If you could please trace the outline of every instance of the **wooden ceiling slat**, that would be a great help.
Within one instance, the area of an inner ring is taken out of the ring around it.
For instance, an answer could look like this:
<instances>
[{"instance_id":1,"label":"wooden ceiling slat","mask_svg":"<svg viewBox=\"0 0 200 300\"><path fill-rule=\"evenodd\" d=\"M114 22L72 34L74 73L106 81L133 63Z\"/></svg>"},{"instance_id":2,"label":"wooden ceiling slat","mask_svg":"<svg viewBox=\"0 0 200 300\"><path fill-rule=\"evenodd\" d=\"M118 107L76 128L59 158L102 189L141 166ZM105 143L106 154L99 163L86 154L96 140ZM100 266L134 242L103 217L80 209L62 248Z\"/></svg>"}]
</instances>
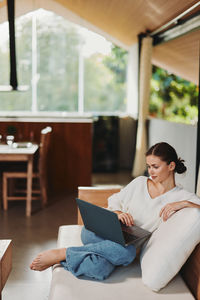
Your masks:
<instances>
[{"instance_id":1,"label":"wooden ceiling slat","mask_svg":"<svg viewBox=\"0 0 200 300\"><path fill-rule=\"evenodd\" d=\"M82 18L86 20L112 36L119 40L126 45L130 45L136 42L138 34L147 30L153 31L174 18L199 1L195 0L175 0L171 1L159 0L139 0L135 1L131 0L99 0L101 1L93 0L55 0Z\"/></svg>"},{"instance_id":2,"label":"wooden ceiling slat","mask_svg":"<svg viewBox=\"0 0 200 300\"><path fill-rule=\"evenodd\" d=\"M155 65L159 66L188 80L194 82L198 85L199 71L199 67L198 63L199 59L200 32L200 29L189 34L183 36L175 40L170 41L166 43L161 44L153 48L153 57L152 61Z\"/></svg>"}]
</instances>

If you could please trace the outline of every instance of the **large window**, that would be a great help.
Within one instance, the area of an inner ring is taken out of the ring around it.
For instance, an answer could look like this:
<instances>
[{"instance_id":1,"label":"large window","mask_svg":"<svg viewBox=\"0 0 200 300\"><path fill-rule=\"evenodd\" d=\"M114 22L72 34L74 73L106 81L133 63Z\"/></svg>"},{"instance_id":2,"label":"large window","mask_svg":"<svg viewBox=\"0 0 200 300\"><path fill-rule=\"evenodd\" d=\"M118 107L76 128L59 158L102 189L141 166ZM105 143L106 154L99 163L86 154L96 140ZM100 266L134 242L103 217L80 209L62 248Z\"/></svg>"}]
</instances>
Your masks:
<instances>
[{"instance_id":1,"label":"large window","mask_svg":"<svg viewBox=\"0 0 200 300\"><path fill-rule=\"evenodd\" d=\"M16 40L17 60L18 82L21 85L29 85L28 91L24 92L12 92L0 93L0 111L51 111L84 112L121 112L126 111L126 74L127 52L119 47L115 46L104 38L86 29L76 25L57 15L51 12L41 9L21 17L16 20ZM9 56L8 33L8 23L0 24L0 32L3 37L0 42L0 68L1 72L0 81L0 85L5 85L9 84Z\"/></svg>"}]
</instances>

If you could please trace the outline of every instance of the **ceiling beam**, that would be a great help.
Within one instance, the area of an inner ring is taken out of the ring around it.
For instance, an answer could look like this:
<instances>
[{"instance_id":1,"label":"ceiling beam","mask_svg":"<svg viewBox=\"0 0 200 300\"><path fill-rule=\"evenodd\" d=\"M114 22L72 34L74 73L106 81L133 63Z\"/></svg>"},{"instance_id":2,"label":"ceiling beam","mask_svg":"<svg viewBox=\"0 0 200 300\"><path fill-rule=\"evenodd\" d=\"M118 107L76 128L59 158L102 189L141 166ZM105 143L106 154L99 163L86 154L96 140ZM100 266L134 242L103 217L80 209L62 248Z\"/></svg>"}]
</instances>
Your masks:
<instances>
[{"instance_id":1,"label":"ceiling beam","mask_svg":"<svg viewBox=\"0 0 200 300\"><path fill-rule=\"evenodd\" d=\"M9 25L9 36L10 54L10 85L12 86L13 90L17 90L18 83L17 80L17 75L16 56L15 35L15 4L14 0L7 0L8 19Z\"/></svg>"},{"instance_id":2,"label":"ceiling beam","mask_svg":"<svg viewBox=\"0 0 200 300\"><path fill-rule=\"evenodd\" d=\"M9 33L9 38L10 58L10 85L1 85L0 88L0 92L22 91L27 91L29 87L27 86L18 86L17 73L16 53L15 34L15 0L7 0L7 11L8 15Z\"/></svg>"},{"instance_id":3,"label":"ceiling beam","mask_svg":"<svg viewBox=\"0 0 200 300\"><path fill-rule=\"evenodd\" d=\"M150 32L150 37L151 35L154 39L154 43L153 41L154 46L172 40L189 33L190 32L195 31L200 29L200 11L194 15L186 20L181 20L177 21L177 24L172 28L165 31L164 32L153 35Z\"/></svg>"}]
</instances>

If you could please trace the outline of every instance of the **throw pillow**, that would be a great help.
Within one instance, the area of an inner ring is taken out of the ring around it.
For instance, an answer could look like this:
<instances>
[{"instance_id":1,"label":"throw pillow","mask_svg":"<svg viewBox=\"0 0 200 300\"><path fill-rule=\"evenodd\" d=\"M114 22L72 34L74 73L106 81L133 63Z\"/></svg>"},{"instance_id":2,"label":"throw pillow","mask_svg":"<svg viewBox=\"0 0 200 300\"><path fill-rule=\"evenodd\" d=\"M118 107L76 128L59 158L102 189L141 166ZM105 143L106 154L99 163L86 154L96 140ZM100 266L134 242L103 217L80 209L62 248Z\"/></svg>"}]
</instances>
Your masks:
<instances>
[{"instance_id":1,"label":"throw pillow","mask_svg":"<svg viewBox=\"0 0 200 300\"><path fill-rule=\"evenodd\" d=\"M158 291L162 288L177 274L192 252L195 247L200 241L200 209L196 208L185 208L173 214L166 222L162 222L158 228L153 233L146 245L144 246L140 256L142 273L142 279L144 284L154 291Z\"/></svg>"}]
</instances>

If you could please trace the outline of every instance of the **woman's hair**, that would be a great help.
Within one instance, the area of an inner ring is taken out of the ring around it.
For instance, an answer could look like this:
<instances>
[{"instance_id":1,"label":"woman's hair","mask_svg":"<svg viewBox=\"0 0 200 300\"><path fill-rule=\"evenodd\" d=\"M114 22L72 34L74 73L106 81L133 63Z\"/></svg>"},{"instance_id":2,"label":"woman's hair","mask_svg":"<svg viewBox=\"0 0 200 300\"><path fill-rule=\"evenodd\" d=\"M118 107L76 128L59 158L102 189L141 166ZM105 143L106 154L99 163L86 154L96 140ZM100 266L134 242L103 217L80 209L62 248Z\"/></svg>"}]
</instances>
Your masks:
<instances>
[{"instance_id":1,"label":"woman's hair","mask_svg":"<svg viewBox=\"0 0 200 300\"><path fill-rule=\"evenodd\" d=\"M175 162L175 167L174 172L176 172L179 174L180 174L184 173L187 169L185 165L184 164L184 160L177 156L177 154L175 150L172 146L165 142L161 142L154 145L146 152L146 156L152 155L157 156L163 161L164 161L169 165L172 161Z\"/></svg>"}]
</instances>

